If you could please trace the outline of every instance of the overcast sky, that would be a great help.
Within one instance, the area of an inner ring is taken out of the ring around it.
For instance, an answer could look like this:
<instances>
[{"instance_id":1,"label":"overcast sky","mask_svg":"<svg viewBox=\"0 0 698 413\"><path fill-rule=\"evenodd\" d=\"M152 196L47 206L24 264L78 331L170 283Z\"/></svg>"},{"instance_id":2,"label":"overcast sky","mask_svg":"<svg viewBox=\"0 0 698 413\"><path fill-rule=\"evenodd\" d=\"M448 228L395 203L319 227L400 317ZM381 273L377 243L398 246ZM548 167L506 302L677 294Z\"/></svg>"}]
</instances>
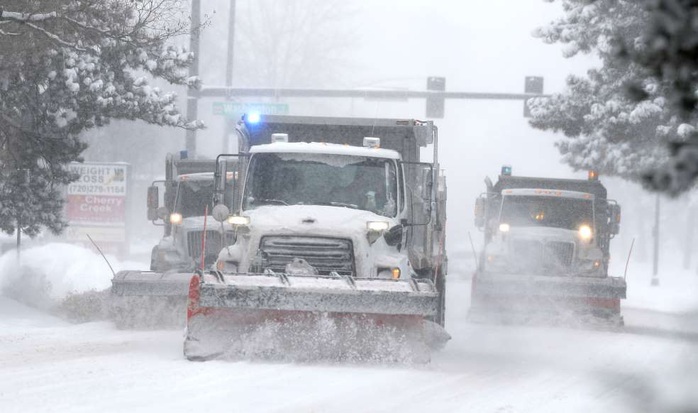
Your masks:
<instances>
[{"instance_id":1,"label":"overcast sky","mask_svg":"<svg viewBox=\"0 0 698 413\"><path fill-rule=\"evenodd\" d=\"M351 23L356 37L354 49L348 52L352 75L339 87L394 87L425 90L427 76L442 76L446 78L446 90L451 91L523 93L525 75L544 76L546 93L562 91L566 77L571 73L583 74L594 62L590 57L564 59L559 45L547 45L530 35L533 30L562 15L560 4L537 0L448 0L347 0L349 7L356 10L356 17ZM531 129L523 117L523 103L519 101L454 101L447 101L445 118L435 120L440 129L441 159L449 184L449 226L456 230L472 230L472 207L474 200L484 189L483 179L487 175L494 179L503 163L511 164L515 174L566 177L586 177L585 172L574 172L559 162L559 155L553 144L555 135ZM414 118L425 119L424 101L380 102L357 99L329 104L325 101L284 99L289 105L291 114ZM198 108L209 129L201 133L199 141L200 152L212 156L221 151L222 119L211 115L211 101L203 101ZM205 2L204 7L216 8L209 33L224 32L228 17L227 1ZM204 79L209 83L224 83L220 80ZM212 41L223 41L218 34Z\"/></svg>"},{"instance_id":2,"label":"overcast sky","mask_svg":"<svg viewBox=\"0 0 698 413\"><path fill-rule=\"evenodd\" d=\"M357 12L351 21L354 45L347 53L350 72L336 88L359 87L383 87L425 90L427 76L445 76L447 91L522 93L526 76L544 76L546 93L562 92L566 76L573 74L583 74L597 62L587 55L565 60L561 45L548 45L531 36L532 31L562 16L561 4L538 0L400 0L344 0L348 7ZM494 180L503 164L510 164L517 175L586 179L586 171L574 171L560 162L560 156L553 143L562 136L532 129L524 117L522 101L448 100L444 119L434 119L440 130L440 159L447 176L449 191L449 232L461 240L471 230L477 242L480 236L473 227L473 201L485 188L482 180L488 175ZM404 102L353 100L279 99L280 103L288 103L292 115L412 118L425 119L425 103L420 100ZM199 115L210 127L199 134L200 153L213 157L221 151L223 119L212 115L212 99L200 102ZM221 42L227 26L227 0L204 2L205 13L215 9L205 42ZM612 190L610 195L623 202L627 196L637 200L639 187L617 181L622 190ZM209 84L223 84L223 59L219 56L211 63L220 69L220 79L203 79ZM628 244L635 235L626 227L619 245ZM651 195L642 195L649 209L653 203ZM626 218L633 219L633 209L627 209ZM246 0L238 0L238 7L244 7Z\"/></svg>"}]
</instances>

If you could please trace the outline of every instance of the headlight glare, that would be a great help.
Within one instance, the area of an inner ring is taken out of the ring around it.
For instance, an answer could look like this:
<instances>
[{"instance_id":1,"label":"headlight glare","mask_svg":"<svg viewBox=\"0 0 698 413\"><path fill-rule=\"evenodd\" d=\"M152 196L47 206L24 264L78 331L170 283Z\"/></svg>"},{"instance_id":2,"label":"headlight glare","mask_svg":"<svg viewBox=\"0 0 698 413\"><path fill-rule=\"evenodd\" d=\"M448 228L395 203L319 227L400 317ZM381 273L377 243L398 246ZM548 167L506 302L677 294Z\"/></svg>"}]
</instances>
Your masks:
<instances>
[{"instance_id":1,"label":"headlight glare","mask_svg":"<svg viewBox=\"0 0 698 413\"><path fill-rule=\"evenodd\" d=\"M369 231L373 231L380 232L388 230L390 223L386 221L368 221L367 224L367 228Z\"/></svg>"},{"instance_id":2,"label":"headlight glare","mask_svg":"<svg viewBox=\"0 0 698 413\"><path fill-rule=\"evenodd\" d=\"M234 215L228 218L228 223L232 225L239 226L245 226L249 225L250 221L250 218L246 216L240 216Z\"/></svg>"},{"instance_id":3,"label":"headlight glare","mask_svg":"<svg viewBox=\"0 0 698 413\"><path fill-rule=\"evenodd\" d=\"M590 226L588 225L581 225L579 228L579 234L580 238L586 241L588 241L592 238L593 232Z\"/></svg>"},{"instance_id":4,"label":"headlight glare","mask_svg":"<svg viewBox=\"0 0 698 413\"><path fill-rule=\"evenodd\" d=\"M172 213L169 218L171 224L178 225L182 223L183 218L181 214L177 213Z\"/></svg>"}]
</instances>

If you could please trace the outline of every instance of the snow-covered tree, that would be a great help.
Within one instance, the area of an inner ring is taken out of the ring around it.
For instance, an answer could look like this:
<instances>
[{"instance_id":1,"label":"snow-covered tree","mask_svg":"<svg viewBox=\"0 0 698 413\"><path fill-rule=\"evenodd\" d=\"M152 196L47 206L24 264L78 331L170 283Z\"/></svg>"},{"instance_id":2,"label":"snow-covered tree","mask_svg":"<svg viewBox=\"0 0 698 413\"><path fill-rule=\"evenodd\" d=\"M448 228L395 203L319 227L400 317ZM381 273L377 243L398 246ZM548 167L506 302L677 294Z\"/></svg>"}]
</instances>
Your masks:
<instances>
[{"instance_id":1,"label":"snow-covered tree","mask_svg":"<svg viewBox=\"0 0 698 413\"><path fill-rule=\"evenodd\" d=\"M547 99L537 99L531 104L533 117L530 122L533 127L564 133L566 137L556 143L566 163L577 169L597 169L600 173L638 181L641 173L664 162L668 153L662 144L676 138L679 132L679 125L668 110L660 84L650 79L644 69L635 64L620 60L617 55L616 39L621 38L632 44L638 39L647 16L640 3L630 0L561 0L565 16L533 34L548 43L562 43L565 57L573 57L580 53L595 53L602 66L587 71L587 76L568 76L566 90ZM627 93L626 85L639 81L648 98L640 103Z\"/></svg>"},{"instance_id":2,"label":"snow-covered tree","mask_svg":"<svg viewBox=\"0 0 698 413\"><path fill-rule=\"evenodd\" d=\"M675 195L693 188L698 175L698 134L695 129L698 119L698 0L645 0L645 7L649 17L648 22L643 27L641 47L633 47L624 42L620 46L620 56L648 71L653 78L665 86L664 94L669 105L686 124L681 138L669 144L671 159L663 168L644 174L644 182L651 188ZM646 95L642 94L637 99L645 99Z\"/></svg>"},{"instance_id":3,"label":"snow-covered tree","mask_svg":"<svg viewBox=\"0 0 698 413\"><path fill-rule=\"evenodd\" d=\"M15 231L18 222L27 235L35 235L44 227L57 234L66 226L62 216L63 202L60 189L75 178L65 167L67 163L81 160L80 155L87 145L79 138L82 131L107 124L112 119L140 119L148 123L184 128L199 128L203 126L199 121L186 119L176 110L174 93L167 93L149 84L148 77L163 78L171 83L195 87L199 80L188 77L187 68L193 58L185 49L168 46L167 40L189 30L189 23L178 14L182 10L177 0L4 0L0 6L0 230L7 233Z\"/></svg>"}]
</instances>

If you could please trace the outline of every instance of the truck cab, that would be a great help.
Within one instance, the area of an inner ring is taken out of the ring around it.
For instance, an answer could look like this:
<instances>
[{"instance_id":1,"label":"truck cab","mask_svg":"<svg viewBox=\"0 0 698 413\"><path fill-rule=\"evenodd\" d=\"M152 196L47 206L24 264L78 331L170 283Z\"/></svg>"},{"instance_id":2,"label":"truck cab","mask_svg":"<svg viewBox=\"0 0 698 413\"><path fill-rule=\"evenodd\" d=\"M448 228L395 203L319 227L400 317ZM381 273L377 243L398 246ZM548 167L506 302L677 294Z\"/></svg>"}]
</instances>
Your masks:
<instances>
[{"instance_id":1,"label":"truck cab","mask_svg":"<svg viewBox=\"0 0 698 413\"><path fill-rule=\"evenodd\" d=\"M294 142L279 142L256 146L250 149L250 160L243 192L240 216L246 223L243 236L238 238L235 244L222 250L219 259L219 269L228 272L262 272L268 269L280 272L297 272L305 270L311 275L316 274L327 275L333 272L346 275L375 278L409 278L414 272L406 255L401 250L405 240L405 232L401 222L407 222L406 189L399 163L400 155L396 151L377 148L378 138L373 138L376 146L352 147L336 144Z\"/></svg>"},{"instance_id":2,"label":"truck cab","mask_svg":"<svg viewBox=\"0 0 698 413\"><path fill-rule=\"evenodd\" d=\"M573 274L589 276L603 276L607 262L600 247L598 237L599 231L594 218L595 204L594 194L573 191L557 190L527 189L521 188L503 191L498 213L489 223L492 236L485 249L485 259L482 265L490 271L500 271L516 273L554 271L561 274Z\"/></svg>"},{"instance_id":3,"label":"truck cab","mask_svg":"<svg viewBox=\"0 0 698 413\"><path fill-rule=\"evenodd\" d=\"M484 234L484 246L478 260L478 268L472 280L470 320L489 319L508 321L562 317L572 317L575 323L593 316L591 320L602 319L614 325L622 325L623 321L620 311L620 300L626 296L625 278L609 276L610 240L619 232L620 206L607 198L607 191L593 171L589 174L589 180L512 176L510 167L505 166L495 185L486 178L487 192L476 200L475 224Z\"/></svg>"},{"instance_id":4,"label":"truck cab","mask_svg":"<svg viewBox=\"0 0 698 413\"><path fill-rule=\"evenodd\" d=\"M553 272L558 275L574 275L596 277L607 277L610 241L619 231L620 207L613 201L607 199L606 190L598 180L581 180L520 177L503 174L495 185L477 201L476 225L485 233L485 247L479 264L481 270L491 272L521 273L537 274Z\"/></svg>"},{"instance_id":5,"label":"truck cab","mask_svg":"<svg viewBox=\"0 0 698 413\"><path fill-rule=\"evenodd\" d=\"M219 224L211 216L213 208L215 160L201 160L175 159L169 155L166 164L166 179L155 183L149 188L148 205L148 215L154 224L164 226L164 236L152 250L150 271L161 272L170 272L175 271L188 272L201 267L209 268L214 264L219 251L232 240L233 229L228 223ZM160 207L158 188L164 185L164 205Z\"/></svg>"},{"instance_id":6,"label":"truck cab","mask_svg":"<svg viewBox=\"0 0 698 413\"><path fill-rule=\"evenodd\" d=\"M235 241L220 251L216 266L222 273L246 274L272 271L276 273L398 280L422 279L433 281L440 293L438 322L443 325L445 276L447 270L445 247L445 218L446 184L438 166L437 129L431 122L395 119L329 118L281 116L265 116L258 123L245 118L238 124L239 146L238 190L233 203L227 205L232 213L228 221L235 229ZM433 161L420 162L420 148L429 146L434 150Z\"/></svg>"}]
</instances>

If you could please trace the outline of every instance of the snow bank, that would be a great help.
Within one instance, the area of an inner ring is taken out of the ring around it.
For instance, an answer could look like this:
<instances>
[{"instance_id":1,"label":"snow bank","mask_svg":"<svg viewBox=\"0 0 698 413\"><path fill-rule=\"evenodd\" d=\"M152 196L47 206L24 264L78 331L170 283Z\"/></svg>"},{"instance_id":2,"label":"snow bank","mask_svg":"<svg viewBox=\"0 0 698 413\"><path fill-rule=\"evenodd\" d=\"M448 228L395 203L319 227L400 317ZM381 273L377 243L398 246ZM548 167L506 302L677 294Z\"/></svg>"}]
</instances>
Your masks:
<instances>
[{"instance_id":1,"label":"snow bank","mask_svg":"<svg viewBox=\"0 0 698 413\"><path fill-rule=\"evenodd\" d=\"M50 243L45 245L23 249L18 261L17 250L12 250L0 256L0 293L4 295L32 305L39 308L50 308L61 302L70 294L104 290L111 286L112 273L108 265L97 252L75 245L59 243ZM146 269L142 263L130 262L121 262L114 257L106 255L115 272L124 269Z\"/></svg>"},{"instance_id":2,"label":"snow bank","mask_svg":"<svg viewBox=\"0 0 698 413\"><path fill-rule=\"evenodd\" d=\"M657 275L658 285L652 285L653 269L651 262L644 263L631 261L629 265L626 281L628 285L627 290L627 299L622 302L623 307L651 310L667 313L688 313L698 311L698 273L695 268L688 270L682 268L679 261L667 260L665 264L660 262L659 270ZM623 274L622 270L611 273L616 276Z\"/></svg>"}]
</instances>

